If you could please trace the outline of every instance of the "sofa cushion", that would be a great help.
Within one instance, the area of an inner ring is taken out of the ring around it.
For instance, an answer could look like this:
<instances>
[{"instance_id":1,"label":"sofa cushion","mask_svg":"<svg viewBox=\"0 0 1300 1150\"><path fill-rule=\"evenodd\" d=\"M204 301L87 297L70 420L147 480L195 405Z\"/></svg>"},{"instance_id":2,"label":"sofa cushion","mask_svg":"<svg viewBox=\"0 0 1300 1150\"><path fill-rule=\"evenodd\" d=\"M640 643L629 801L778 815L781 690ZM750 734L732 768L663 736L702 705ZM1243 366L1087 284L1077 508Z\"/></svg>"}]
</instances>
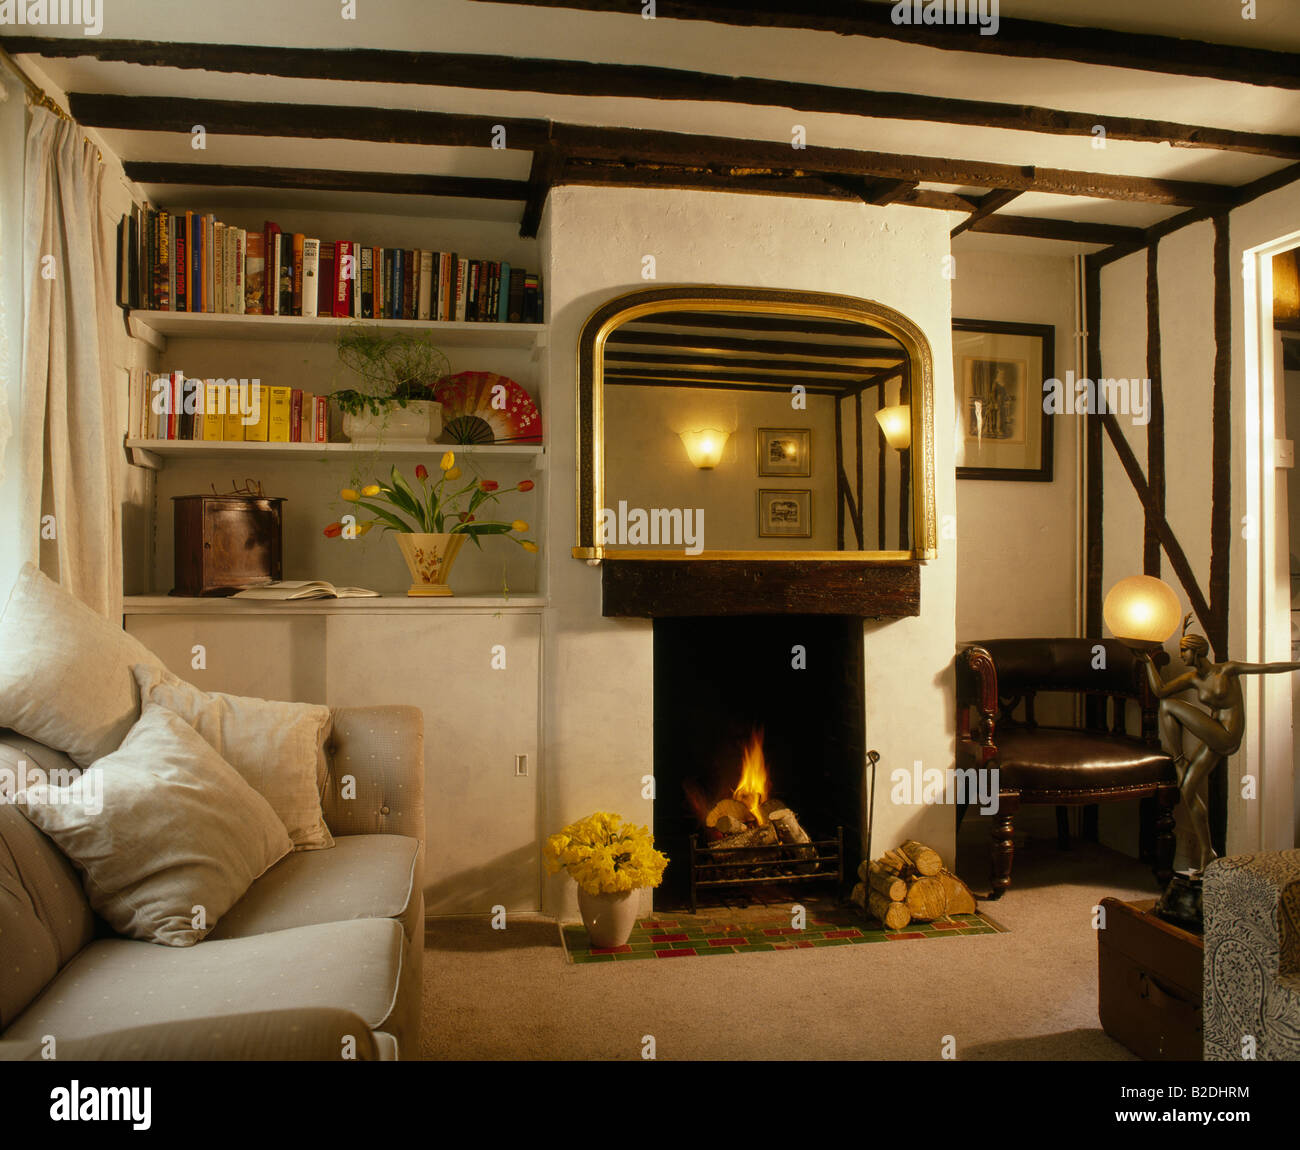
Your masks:
<instances>
[{"instance_id":1,"label":"sofa cushion","mask_svg":"<svg viewBox=\"0 0 1300 1150\"><path fill-rule=\"evenodd\" d=\"M119 1029L187 1019L204 1019L262 1011L325 1007L351 1011L373 1030L381 1027L393 1008L402 966L403 938L401 926L387 918L307 926L239 939L206 941L188 949L157 947L118 938L93 942L72 961L4 1034L6 1040L32 1040L49 1033L61 1038L80 1038Z\"/></svg>"},{"instance_id":2,"label":"sofa cushion","mask_svg":"<svg viewBox=\"0 0 1300 1150\"><path fill-rule=\"evenodd\" d=\"M13 806L0 802L0 1032L12 1022L72 958L93 938L94 918L75 869L51 841Z\"/></svg>"},{"instance_id":3,"label":"sofa cushion","mask_svg":"<svg viewBox=\"0 0 1300 1150\"><path fill-rule=\"evenodd\" d=\"M140 714L139 693L130 668L136 663L162 667L162 661L114 622L106 619L58 586L29 563L21 569L0 619L0 728L5 726L68 754L83 767L116 749Z\"/></svg>"},{"instance_id":4,"label":"sofa cushion","mask_svg":"<svg viewBox=\"0 0 1300 1150\"><path fill-rule=\"evenodd\" d=\"M209 932L256 878L292 849L284 827L268 803L179 716L153 703L145 703L142 715L118 749L86 770L71 787L32 787L18 796L18 809L44 831L83 873L90 903L119 934L173 946L191 946ZM203 921L195 921L198 907L203 908Z\"/></svg>"},{"instance_id":5,"label":"sofa cushion","mask_svg":"<svg viewBox=\"0 0 1300 1150\"><path fill-rule=\"evenodd\" d=\"M332 851L292 852L255 881L241 900L224 915L209 939L239 938L307 925L367 918L395 919L401 923L408 940L417 940L422 932L416 865L419 848L417 840L395 835L357 835L338 838Z\"/></svg>"},{"instance_id":6,"label":"sofa cushion","mask_svg":"<svg viewBox=\"0 0 1300 1150\"><path fill-rule=\"evenodd\" d=\"M328 707L207 692L156 666L139 665L133 669L143 701L152 701L178 714L269 803L283 822L296 850L313 850L332 847L333 839L322 815L321 794L328 773L324 747L330 731L331 714Z\"/></svg>"}]
</instances>

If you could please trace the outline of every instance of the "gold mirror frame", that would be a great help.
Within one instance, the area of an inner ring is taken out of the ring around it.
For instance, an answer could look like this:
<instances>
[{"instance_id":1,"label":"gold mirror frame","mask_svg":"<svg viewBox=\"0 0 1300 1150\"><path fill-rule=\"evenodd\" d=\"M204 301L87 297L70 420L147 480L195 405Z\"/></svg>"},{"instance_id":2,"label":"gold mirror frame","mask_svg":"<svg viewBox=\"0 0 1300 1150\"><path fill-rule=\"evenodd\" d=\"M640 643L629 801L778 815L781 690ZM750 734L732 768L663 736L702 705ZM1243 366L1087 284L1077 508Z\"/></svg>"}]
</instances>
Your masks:
<instances>
[{"instance_id":1,"label":"gold mirror frame","mask_svg":"<svg viewBox=\"0 0 1300 1150\"><path fill-rule=\"evenodd\" d=\"M901 313L878 303L838 294L733 287L689 285L638 290L616 297L597 308L582 327L578 343L577 466L577 542L571 554L581 560L724 560L767 561L786 560L909 562L934 558L938 552L934 484L934 381L932 352L922 330ZM868 324L898 339L909 359L911 424L910 474L913 549L909 551L702 551L697 555L601 545L596 540L598 509L602 506L604 482L604 350L607 337L620 326L643 316L668 311L719 311L722 304L729 311L826 319Z\"/></svg>"}]
</instances>

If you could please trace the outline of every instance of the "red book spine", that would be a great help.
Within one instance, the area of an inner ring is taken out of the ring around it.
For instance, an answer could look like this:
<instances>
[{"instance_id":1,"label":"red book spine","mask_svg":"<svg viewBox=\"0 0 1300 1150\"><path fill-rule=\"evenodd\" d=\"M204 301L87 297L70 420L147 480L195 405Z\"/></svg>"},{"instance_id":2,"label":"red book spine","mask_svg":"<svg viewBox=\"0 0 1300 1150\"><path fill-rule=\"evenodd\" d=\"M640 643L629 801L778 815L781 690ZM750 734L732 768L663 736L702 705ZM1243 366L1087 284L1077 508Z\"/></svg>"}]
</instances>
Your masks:
<instances>
[{"instance_id":1,"label":"red book spine","mask_svg":"<svg viewBox=\"0 0 1300 1150\"><path fill-rule=\"evenodd\" d=\"M176 293L172 310L177 311L189 311L187 292L187 263L188 241L187 230L182 222L175 228L173 247ZM179 221L184 217L177 217Z\"/></svg>"},{"instance_id":2,"label":"red book spine","mask_svg":"<svg viewBox=\"0 0 1300 1150\"><path fill-rule=\"evenodd\" d=\"M335 254L332 314L336 317L345 318L351 316L351 282L354 275L352 245L351 241L337 241Z\"/></svg>"},{"instance_id":3,"label":"red book spine","mask_svg":"<svg viewBox=\"0 0 1300 1150\"><path fill-rule=\"evenodd\" d=\"M181 391L183 383L183 373L175 370L170 377L168 391L167 440L176 440L178 436L177 424L178 414L181 404Z\"/></svg>"},{"instance_id":4,"label":"red book spine","mask_svg":"<svg viewBox=\"0 0 1300 1150\"><path fill-rule=\"evenodd\" d=\"M291 393L290 432L290 442L302 442L303 416L302 406L303 402L303 394L301 389L293 389Z\"/></svg>"},{"instance_id":5,"label":"red book spine","mask_svg":"<svg viewBox=\"0 0 1300 1150\"><path fill-rule=\"evenodd\" d=\"M315 398L315 406L316 442L325 443L329 442L328 435L328 399L322 395Z\"/></svg>"}]
</instances>

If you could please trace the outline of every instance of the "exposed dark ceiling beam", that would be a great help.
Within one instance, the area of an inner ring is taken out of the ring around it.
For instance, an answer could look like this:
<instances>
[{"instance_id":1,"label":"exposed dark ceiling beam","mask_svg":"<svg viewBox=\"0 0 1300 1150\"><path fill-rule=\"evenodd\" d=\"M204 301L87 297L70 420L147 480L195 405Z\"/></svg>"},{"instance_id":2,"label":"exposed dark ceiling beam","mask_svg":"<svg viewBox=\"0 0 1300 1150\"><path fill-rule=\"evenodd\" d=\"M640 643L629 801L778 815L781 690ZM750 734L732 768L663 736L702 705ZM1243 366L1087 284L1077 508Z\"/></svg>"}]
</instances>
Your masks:
<instances>
[{"instance_id":1,"label":"exposed dark ceiling beam","mask_svg":"<svg viewBox=\"0 0 1300 1150\"><path fill-rule=\"evenodd\" d=\"M980 221L992 215L1022 194L1020 190L995 189L983 197L974 211L964 220L953 228L950 233L950 238L954 238Z\"/></svg>"},{"instance_id":2,"label":"exposed dark ceiling beam","mask_svg":"<svg viewBox=\"0 0 1300 1150\"><path fill-rule=\"evenodd\" d=\"M1218 212L1208 209L1194 209L1176 215L1143 229L1137 239L1118 242L1107 250L1091 254L1088 258L1099 268L1135 252L1184 227L1210 218ZM1233 203L1221 211L1240 206L1300 179L1300 163L1247 184L1238 189Z\"/></svg>"},{"instance_id":3,"label":"exposed dark ceiling beam","mask_svg":"<svg viewBox=\"0 0 1300 1150\"><path fill-rule=\"evenodd\" d=\"M972 224L969 230L973 232L1022 236L1068 242L1103 245L1142 242L1145 234L1143 228L1099 223L1079 222L1045 218L1005 215L1000 213L988 216Z\"/></svg>"},{"instance_id":4,"label":"exposed dark ceiling beam","mask_svg":"<svg viewBox=\"0 0 1300 1150\"><path fill-rule=\"evenodd\" d=\"M653 374L642 376L630 375L626 373L606 372L603 376L604 385L629 386L676 387L699 389L769 392L789 392L791 381L786 379L768 383L725 381L711 375L693 377L673 374ZM843 388L809 383L804 386L807 394L837 397L845 393Z\"/></svg>"},{"instance_id":5,"label":"exposed dark ceiling beam","mask_svg":"<svg viewBox=\"0 0 1300 1150\"><path fill-rule=\"evenodd\" d=\"M835 344L818 344L796 340L749 339L713 335L706 332L643 332L632 330L633 324L626 324L606 338L606 346L617 351L618 355L641 354L627 351L628 346L660 347L693 350L701 354L733 353L761 357L780 355L796 355L814 359L825 359L838 362L864 358L878 358L892 355L897 349L896 340L892 347L854 345L849 343Z\"/></svg>"},{"instance_id":6,"label":"exposed dark ceiling beam","mask_svg":"<svg viewBox=\"0 0 1300 1150\"><path fill-rule=\"evenodd\" d=\"M883 330L857 321L815 320L804 318L785 318L775 315L756 316L748 313L719 314L714 312L661 312L641 316L619 329L638 328L648 325L693 328L750 330L764 333L783 332L803 335L814 334L845 338L875 337L895 341L895 337Z\"/></svg>"},{"instance_id":7,"label":"exposed dark ceiling beam","mask_svg":"<svg viewBox=\"0 0 1300 1150\"><path fill-rule=\"evenodd\" d=\"M149 64L231 73L391 83L595 97L699 101L786 108L803 113L822 113L979 127L1093 138L1100 124L1109 139L1300 159L1300 138L1284 134L1247 132L1161 120L901 92L866 90L755 77L740 77L660 67L558 59L515 58L501 55L337 49L257 49L246 46L89 41L80 44L84 55L113 60L143 56ZM49 41L21 37L8 51L34 51L32 44L48 45ZM38 50L49 55L71 55L61 39ZM154 100L155 110L168 119L175 119L176 111ZM113 97L105 97L103 106L111 109ZM121 127L111 122L87 126Z\"/></svg>"},{"instance_id":8,"label":"exposed dark ceiling beam","mask_svg":"<svg viewBox=\"0 0 1300 1150\"><path fill-rule=\"evenodd\" d=\"M1300 63L1294 53L1165 36L1000 17L996 35L981 35L976 25L895 24L890 17L895 4L839 0L655 0L655 18L701 21L746 27L769 27L816 30L892 40L945 50L1025 58L1043 58L1177 75L1203 77L1259 86L1300 89ZM488 2L640 15L641 0L490 0Z\"/></svg>"},{"instance_id":9,"label":"exposed dark ceiling beam","mask_svg":"<svg viewBox=\"0 0 1300 1150\"><path fill-rule=\"evenodd\" d=\"M793 150L788 143L646 130L557 123L546 129L542 120L506 121L506 144L535 149L550 144L568 159L611 162L681 164L702 168L772 169L772 174L801 174L909 182L925 181L1196 207L1219 207L1232 202L1236 189L1225 185L952 159L816 147ZM492 147L492 117L456 117L441 113L408 111L396 114L383 109L342 109L333 105L300 105L183 99L163 102L151 97L96 96L77 93L69 100L74 116L87 127L189 132L193 124L202 124L210 131L245 135L388 140L396 136L399 142ZM895 191L900 202L907 202L907 189ZM853 187L848 193L861 198L864 192Z\"/></svg>"},{"instance_id":10,"label":"exposed dark ceiling beam","mask_svg":"<svg viewBox=\"0 0 1300 1150\"><path fill-rule=\"evenodd\" d=\"M652 370L664 375L676 370L687 370L697 372L716 371L724 374L721 378L743 378L752 376L756 364L752 360L716 355L620 352L616 355L606 354L604 361L606 371ZM759 365L782 374L793 375L792 383L809 376L828 383L851 377L855 381L861 378L863 372L876 370L884 366L897 366L901 357L880 356L875 362L847 361L837 366L797 359L760 361Z\"/></svg>"},{"instance_id":11,"label":"exposed dark ceiling beam","mask_svg":"<svg viewBox=\"0 0 1300 1150\"><path fill-rule=\"evenodd\" d=\"M277 188L282 189L393 194L525 201L530 187L526 182L501 179L378 172L200 164L183 164L127 161L122 165L127 178L142 184Z\"/></svg>"},{"instance_id":12,"label":"exposed dark ceiling beam","mask_svg":"<svg viewBox=\"0 0 1300 1150\"><path fill-rule=\"evenodd\" d=\"M536 238L545 204L550 191L563 169L563 160L552 147L544 146L535 151L532 158L528 182L528 193L519 229L519 235L523 238Z\"/></svg>"}]
</instances>

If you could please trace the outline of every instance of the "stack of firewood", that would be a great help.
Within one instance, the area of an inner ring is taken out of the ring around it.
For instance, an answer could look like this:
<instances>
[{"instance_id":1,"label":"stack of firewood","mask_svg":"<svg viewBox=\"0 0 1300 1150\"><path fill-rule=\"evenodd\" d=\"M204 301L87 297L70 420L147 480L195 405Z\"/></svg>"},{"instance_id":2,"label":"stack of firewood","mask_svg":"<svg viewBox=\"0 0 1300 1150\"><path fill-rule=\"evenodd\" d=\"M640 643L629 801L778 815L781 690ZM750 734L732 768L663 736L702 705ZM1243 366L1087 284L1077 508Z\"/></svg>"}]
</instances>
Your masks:
<instances>
[{"instance_id":1,"label":"stack of firewood","mask_svg":"<svg viewBox=\"0 0 1300 1150\"><path fill-rule=\"evenodd\" d=\"M853 889L851 899L889 929L897 931L913 921L928 922L953 914L967 914L976 912L976 900L967 885L945 868L939 853L915 840L907 840L898 849L886 851L878 860L862 863L858 873L861 880Z\"/></svg>"}]
</instances>

